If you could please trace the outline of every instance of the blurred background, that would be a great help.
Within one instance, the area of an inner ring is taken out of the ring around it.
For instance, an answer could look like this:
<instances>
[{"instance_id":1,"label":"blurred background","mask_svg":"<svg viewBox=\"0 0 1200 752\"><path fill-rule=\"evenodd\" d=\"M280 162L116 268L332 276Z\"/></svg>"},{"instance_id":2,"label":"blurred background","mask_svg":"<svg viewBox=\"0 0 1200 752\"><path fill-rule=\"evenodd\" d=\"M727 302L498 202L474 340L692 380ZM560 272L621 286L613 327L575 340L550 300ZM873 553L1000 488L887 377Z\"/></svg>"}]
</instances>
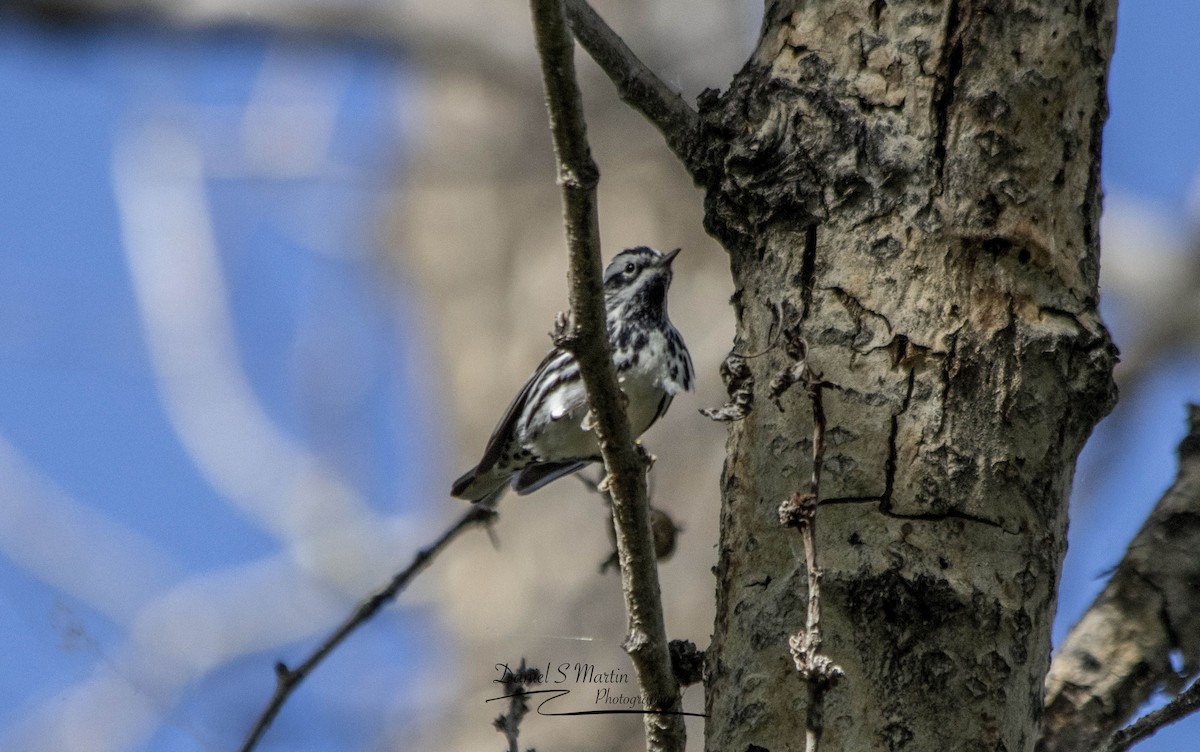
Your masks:
<instances>
[{"instance_id":1,"label":"blurred background","mask_svg":"<svg viewBox=\"0 0 1200 752\"><path fill-rule=\"evenodd\" d=\"M563 231L526 4L357 0L13 0L0 6L0 516L0 750L234 750L273 690L276 659L294 665L370 590L381 585L462 510L447 484L476 460L497 417L546 350L554 313L565 308ZM583 663L627 672L619 581L597 570L610 551L603 501L568 478L529 498L506 500L494 537L470 531L393 606L359 631L298 690L263 741L261 750L498 750L495 665ZM1186 402L1200 397L1200 60L1193 54L1200 4L1180 1L1122 5L1110 85L1112 113L1105 135L1102 306L1122 352L1120 407L1097 431L1079 464L1056 641L1086 607L1173 475ZM724 430L695 411L724 401L717 368L732 340L731 284L723 251L701 231L701 197L649 127L617 101L607 80L580 54L591 141L602 172L600 199L605 255L627 246L684 247L671 294L671 311L695 358L700 383L645 438L657 456L655 501L684 528L674 557L661 568L670 634L708 644ZM596 6L657 71L689 97L727 83L752 48L762 6L756 1L612 0ZM640 717L530 718L522 725L522 744L557 751L640 748ZM1138 747L1158 751L1193 749L1200 718L1189 719ZM703 711L701 689L685 693L686 710Z\"/></svg>"}]
</instances>

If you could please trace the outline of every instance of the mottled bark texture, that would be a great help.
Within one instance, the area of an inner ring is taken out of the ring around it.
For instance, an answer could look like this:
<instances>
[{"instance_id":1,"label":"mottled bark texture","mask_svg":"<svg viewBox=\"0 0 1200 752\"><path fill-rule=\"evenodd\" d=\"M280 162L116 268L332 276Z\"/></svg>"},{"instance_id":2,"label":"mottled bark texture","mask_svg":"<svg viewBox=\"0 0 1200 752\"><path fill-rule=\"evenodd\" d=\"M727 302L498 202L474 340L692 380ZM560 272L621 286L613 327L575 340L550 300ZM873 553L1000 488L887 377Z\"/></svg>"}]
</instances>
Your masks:
<instances>
[{"instance_id":1,"label":"mottled bark texture","mask_svg":"<svg viewBox=\"0 0 1200 752\"><path fill-rule=\"evenodd\" d=\"M1179 463L1177 478L1134 538L1108 584L1073 629L1055 657L1047 681L1046 713L1038 749L1042 752L1068 752L1096 750L1158 688L1177 692L1184 682L1200 673L1200 512L1200 406L1189 407L1189 431L1178 447ZM1179 670L1172 666L1172 654L1179 656Z\"/></svg>"},{"instance_id":2,"label":"mottled bark texture","mask_svg":"<svg viewBox=\"0 0 1200 752\"><path fill-rule=\"evenodd\" d=\"M767 383L787 365L780 329L795 327L810 345L809 362L833 385L824 392L829 431L819 519L825 650L847 676L825 699L825 750L1031 750L1035 742L1057 580L1065 545L1067 499L1076 456L1093 426L1116 399L1111 374L1115 353L1097 314L1099 155L1116 3L1051 0L786 0L768 3L760 45L726 93L702 96L701 116L712 147L700 176L707 189L707 228L729 249L736 286L737 342L757 385L752 410L731 426L724 479L715 632L709 656L707 749L713 752L802 749L805 692L788 655L787 636L805 623L805 573L799 542L775 518L779 502L807 484L811 459L811 411L803 390L793 388L776 407L766 396Z\"/></svg>"}]
</instances>

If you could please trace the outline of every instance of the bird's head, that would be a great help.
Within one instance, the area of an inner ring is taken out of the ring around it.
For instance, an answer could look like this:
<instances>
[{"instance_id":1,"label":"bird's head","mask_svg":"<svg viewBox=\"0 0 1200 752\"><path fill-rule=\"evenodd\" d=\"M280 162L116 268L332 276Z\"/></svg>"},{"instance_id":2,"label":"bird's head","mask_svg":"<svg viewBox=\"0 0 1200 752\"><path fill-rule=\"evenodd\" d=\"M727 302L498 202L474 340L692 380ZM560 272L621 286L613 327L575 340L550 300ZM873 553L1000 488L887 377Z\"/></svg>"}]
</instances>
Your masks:
<instances>
[{"instance_id":1,"label":"bird's head","mask_svg":"<svg viewBox=\"0 0 1200 752\"><path fill-rule=\"evenodd\" d=\"M623 251L613 258L605 271L603 284L607 309L611 312L623 309L626 314L647 315L653 317L666 316L666 292L672 278L671 263L681 249L664 254L652 248L641 246Z\"/></svg>"}]
</instances>

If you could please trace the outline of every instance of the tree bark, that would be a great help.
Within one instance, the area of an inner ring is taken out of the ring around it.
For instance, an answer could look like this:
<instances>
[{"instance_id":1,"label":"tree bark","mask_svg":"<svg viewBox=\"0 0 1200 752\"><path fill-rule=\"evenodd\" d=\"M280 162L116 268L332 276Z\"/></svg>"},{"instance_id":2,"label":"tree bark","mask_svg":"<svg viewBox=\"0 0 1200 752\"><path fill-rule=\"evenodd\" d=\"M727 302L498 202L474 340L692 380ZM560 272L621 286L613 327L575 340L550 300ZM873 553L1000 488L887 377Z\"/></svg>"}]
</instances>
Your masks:
<instances>
[{"instance_id":1,"label":"tree bark","mask_svg":"<svg viewBox=\"0 0 1200 752\"><path fill-rule=\"evenodd\" d=\"M1116 354L1097 313L1099 158L1116 0L1064 3L1047 0L782 1L769 3L758 48L725 94L701 97L701 114L711 150L702 167L708 230L727 247L736 284L737 353L746 356L756 396L748 416L731 424L723 486L715 630L709 654L707 750L802 750L806 693L788 655L787 637L803 625L806 593L803 553L775 516L780 502L805 485L811 469L811 410L801 388L769 402L763 387L788 366L781 331L804 337L811 366L824 374L828 440L818 528L823 582L824 651L847 675L825 698L823 746L838 750L1030 750L1035 742L1060 563L1065 549L1067 497L1077 455L1092 428L1116 400L1111 374Z\"/></svg>"}]
</instances>

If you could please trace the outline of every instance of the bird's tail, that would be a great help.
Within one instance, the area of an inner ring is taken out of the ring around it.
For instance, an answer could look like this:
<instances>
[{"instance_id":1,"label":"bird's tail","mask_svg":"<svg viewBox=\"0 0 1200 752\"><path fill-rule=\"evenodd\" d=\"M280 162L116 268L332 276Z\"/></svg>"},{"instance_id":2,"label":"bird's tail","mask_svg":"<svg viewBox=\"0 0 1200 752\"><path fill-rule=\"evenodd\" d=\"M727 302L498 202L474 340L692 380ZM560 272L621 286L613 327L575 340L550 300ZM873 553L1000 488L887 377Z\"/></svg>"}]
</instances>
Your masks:
<instances>
[{"instance_id":1,"label":"bird's tail","mask_svg":"<svg viewBox=\"0 0 1200 752\"><path fill-rule=\"evenodd\" d=\"M451 496L476 503L486 500L493 502L503 493L509 480L508 476L495 472L494 467L481 473L479 467L475 467L458 478L452 485Z\"/></svg>"}]
</instances>

